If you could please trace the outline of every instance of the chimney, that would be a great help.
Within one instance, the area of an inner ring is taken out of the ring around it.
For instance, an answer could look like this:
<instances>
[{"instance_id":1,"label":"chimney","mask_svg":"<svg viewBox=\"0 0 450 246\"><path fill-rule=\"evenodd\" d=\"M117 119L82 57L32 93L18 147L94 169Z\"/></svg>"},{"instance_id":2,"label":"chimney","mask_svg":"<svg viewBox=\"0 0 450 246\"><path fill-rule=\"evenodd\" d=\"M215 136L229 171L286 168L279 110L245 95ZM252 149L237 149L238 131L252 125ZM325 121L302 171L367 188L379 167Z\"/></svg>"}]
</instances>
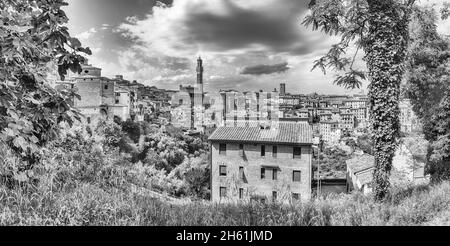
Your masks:
<instances>
[{"instance_id":1,"label":"chimney","mask_svg":"<svg viewBox=\"0 0 450 246\"><path fill-rule=\"evenodd\" d=\"M117 75L114 77L118 80L123 80L123 75Z\"/></svg>"}]
</instances>

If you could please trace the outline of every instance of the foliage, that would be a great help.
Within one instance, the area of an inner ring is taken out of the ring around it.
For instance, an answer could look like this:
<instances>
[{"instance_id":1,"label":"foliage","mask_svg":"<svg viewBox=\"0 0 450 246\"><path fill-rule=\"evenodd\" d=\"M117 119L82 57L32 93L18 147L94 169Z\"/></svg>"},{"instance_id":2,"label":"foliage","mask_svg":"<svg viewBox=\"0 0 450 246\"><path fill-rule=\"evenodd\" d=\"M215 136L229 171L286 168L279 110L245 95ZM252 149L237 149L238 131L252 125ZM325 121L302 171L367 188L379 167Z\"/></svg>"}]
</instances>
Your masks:
<instances>
[{"instance_id":1,"label":"foliage","mask_svg":"<svg viewBox=\"0 0 450 246\"><path fill-rule=\"evenodd\" d=\"M351 154L349 154L345 151L339 148L335 147L330 147L326 148L321 152L319 162L315 157L313 160L313 171L318 171L318 165L320 162L321 177L342 178L345 174L347 168L346 161L351 158Z\"/></svg>"},{"instance_id":2,"label":"foliage","mask_svg":"<svg viewBox=\"0 0 450 246\"><path fill-rule=\"evenodd\" d=\"M188 188L188 193L192 196L197 197L201 199L209 200L210 196L210 167L208 157L207 155L204 155L199 158L189 159L180 169L182 168L182 170L177 170L180 176L184 177L184 179Z\"/></svg>"},{"instance_id":3,"label":"foliage","mask_svg":"<svg viewBox=\"0 0 450 246\"><path fill-rule=\"evenodd\" d=\"M47 185L41 184L34 193L19 189L11 190L0 186L0 225L96 225L175 226L314 226L335 225L339 226L422 225L449 225L448 217L450 201L450 183L445 183L434 186L418 186L399 189L393 189L383 202L374 203L372 199L359 193L328 196L326 199L319 199L301 203L294 203L289 205L277 204L244 203L240 204L216 204L201 202L190 202L182 200L173 200L156 197L151 193L147 193L136 190L121 191L105 187L101 188L96 183L79 183L75 189L60 191L50 191Z\"/></svg>"},{"instance_id":4,"label":"foliage","mask_svg":"<svg viewBox=\"0 0 450 246\"><path fill-rule=\"evenodd\" d=\"M357 137L357 139L356 146L365 153L371 155L373 155L373 144L371 138L369 134L364 134Z\"/></svg>"},{"instance_id":5,"label":"foliage","mask_svg":"<svg viewBox=\"0 0 450 246\"><path fill-rule=\"evenodd\" d=\"M17 161L14 166L8 166L2 163L1 175L5 177L11 182L10 176L20 183L29 179L35 180L32 169L36 164L42 152L41 148L50 140L60 133L59 123L65 121L71 125L78 115L67 103L67 99L71 97L71 92L58 92L51 88L47 83L46 75L53 61L59 57L64 57L65 60L58 64L62 73L69 68L76 69L78 64L68 64L84 60L76 51L89 51L79 46L79 41L69 37L67 29L61 25L65 22L65 14L59 8L64 5L62 1L47 2L21 1L2 1L1 5L0 36L2 58L0 62L1 75L0 80L0 141L5 141L14 152L20 155L25 162ZM72 52L65 50L64 45L72 46Z\"/></svg>"},{"instance_id":6,"label":"foliage","mask_svg":"<svg viewBox=\"0 0 450 246\"><path fill-rule=\"evenodd\" d=\"M79 53L91 54L90 49L82 47L80 41L70 36L65 25L68 19L61 7L67 5L63 0L40 1L24 0L6 0L0 2L0 141L6 142L8 146L24 160L18 169L19 172L31 170L38 161L41 154L41 148L50 140L55 138L60 132L59 123L66 122L72 125L75 120L79 119L79 114L68 105L68 100L73 96L73 92L69 91L58 92L48 84L47 74L57 68L58 73L63 79L69 69L75 73L81 70L80 64L85 60Z\"/></svg>"},{"instance_id":7,"label":"foliage","mask_svg":"<svg viewBox=\"0 0 450 246\"><path fill-rule=\"evenodd\" d=\"M366 53L364 59L368 68L370 111L370 118L373 131L372 137L374 146L375 166L374 176L375 198L382 199L386 194L389 187L389 176L392 165L392 161L399 135L399 109L398 104L400 89L400 84L404 71L403 64L406 58L406 53L408 45L408 26L414 0L407 1L387 0L378 1L372 0L354 0L345 2L338 0L329 1L311 1L310 7L313 12L305 18L303 25L312 26L313 30L320 30L327 34L341 36L341 41L337 44L333 45L327 54L315 62L313 68L320 68L325 72L327 68L332 68L344 74L337 77L335 83L349 89L359 88L366 77L366 73L354 67L356 56L361 49ZM352 57L345 57L345 52L354 44L357 49Z\"/></svg>"},{"instance_id":8,"label":"foliage","mask_svg":"<svg viewBox=\"0 0 450 246\"><path fill-rule=\"evenodd\" d=\"M450 168L449 164L450 158L450 86L449 82L450 78L450 44L449 40L439 35L436 26L437 17L434 9L429 8L417 9L414 15L414 20L410 28L412 42L409 52L409 58L407 64L408 74L404 89L404 93L411 101L414 111L419 118L423 125L425 137L431 144L427 166L427 170L431 175L433 180L438 181L442 179L448 179L450 176Z\"/></svg>"},{"instance_id":9,"label":"foliage","mask_svg":"<svg viewBox=\"0 0 450 246\"><path fill-rule=\"evenodd\" d=\"M140 123L134 121L130 119L128 119L128 120L121 123L122 129L123 132L127 133L130 138L135 142L133 143L138 143L139 139L141 135L141 127Z\"/></svg>"}]
</instances>

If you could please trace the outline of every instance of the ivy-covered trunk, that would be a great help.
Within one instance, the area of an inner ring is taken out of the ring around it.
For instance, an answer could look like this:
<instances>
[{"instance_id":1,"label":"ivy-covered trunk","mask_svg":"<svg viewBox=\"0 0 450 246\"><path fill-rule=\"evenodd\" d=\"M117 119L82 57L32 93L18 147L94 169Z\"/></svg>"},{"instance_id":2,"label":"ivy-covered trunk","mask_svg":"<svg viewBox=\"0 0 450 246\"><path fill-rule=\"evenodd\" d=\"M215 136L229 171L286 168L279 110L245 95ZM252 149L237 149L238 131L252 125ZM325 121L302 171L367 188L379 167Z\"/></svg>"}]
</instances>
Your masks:
<instances>
[{"instance_id":1,"label":"ivy-covered trunk","mask_svg":"<svg viewBox=\"0 0 450 246\"><path fill-rule=\"evenodd\" d=\"M401 8L396 0L368 0L368 7L369 17L368 21L369 27L368 36L363 38L366 60L369 71L370 82L368 95L370 102L370 119L372 127L372 137L374 146L375 168L373 182L374 193L375 199L380 200L384 198L388 191L390 185L389 180L390 173L392 166L392 162L397 145L400 130L399 117L400 112L399 107L400 85L404 72L404 63L406 56L409 35L408 30L409 13L406 8Z\"/></svg>"}]
</instances>

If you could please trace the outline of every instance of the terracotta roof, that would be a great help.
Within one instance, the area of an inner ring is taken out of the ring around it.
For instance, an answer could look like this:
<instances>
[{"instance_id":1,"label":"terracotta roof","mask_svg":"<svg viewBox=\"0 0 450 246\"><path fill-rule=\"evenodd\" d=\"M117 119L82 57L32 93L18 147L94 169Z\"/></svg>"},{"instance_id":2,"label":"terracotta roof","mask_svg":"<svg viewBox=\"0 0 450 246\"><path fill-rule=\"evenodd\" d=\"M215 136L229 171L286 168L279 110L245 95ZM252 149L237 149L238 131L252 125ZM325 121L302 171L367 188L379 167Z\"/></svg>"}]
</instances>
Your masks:
<instances>
[{"instance_id":1,"label":"terracotta roof","mask_svg":"<svg viewBox=\"0 0 450 246\"><path fill-rule=\"evenodd\" d=\"M261 129L261 127L219 127L209 138L210 141L225 141L248 142L255 142L292 144L312 144L312 131L310 125L306 122L278 122L278 124L274 125L269 129Z\"/></svg>"}]
</instances>

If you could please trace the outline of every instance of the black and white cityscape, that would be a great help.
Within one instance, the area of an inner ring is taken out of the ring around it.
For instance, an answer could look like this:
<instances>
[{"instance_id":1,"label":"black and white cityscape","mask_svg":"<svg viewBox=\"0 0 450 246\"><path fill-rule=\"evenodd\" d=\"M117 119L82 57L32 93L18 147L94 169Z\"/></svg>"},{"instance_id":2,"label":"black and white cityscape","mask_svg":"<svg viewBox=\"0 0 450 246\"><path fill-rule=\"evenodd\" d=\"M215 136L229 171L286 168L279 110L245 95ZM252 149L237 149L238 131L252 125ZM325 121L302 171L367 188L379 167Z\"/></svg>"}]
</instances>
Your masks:
<instances>
[{"instance_id":1,"label":"black and white cityscape","mask_svg":"<svg viewBox=\"0 0 450 246\"><path fill-rule=\"evenodd\" d=\"M140 0L4 0L0 5L0 225L78 226L91 225L124 226L394 226L450 225L450 19L450 3L443 0L332 0L328 1L183 0L144 1ZM213 241L209 234L184 233L176 236L178 241ZM244 241L271 240L267 234L244 236Z\"/></svg>"}]
</instances>

